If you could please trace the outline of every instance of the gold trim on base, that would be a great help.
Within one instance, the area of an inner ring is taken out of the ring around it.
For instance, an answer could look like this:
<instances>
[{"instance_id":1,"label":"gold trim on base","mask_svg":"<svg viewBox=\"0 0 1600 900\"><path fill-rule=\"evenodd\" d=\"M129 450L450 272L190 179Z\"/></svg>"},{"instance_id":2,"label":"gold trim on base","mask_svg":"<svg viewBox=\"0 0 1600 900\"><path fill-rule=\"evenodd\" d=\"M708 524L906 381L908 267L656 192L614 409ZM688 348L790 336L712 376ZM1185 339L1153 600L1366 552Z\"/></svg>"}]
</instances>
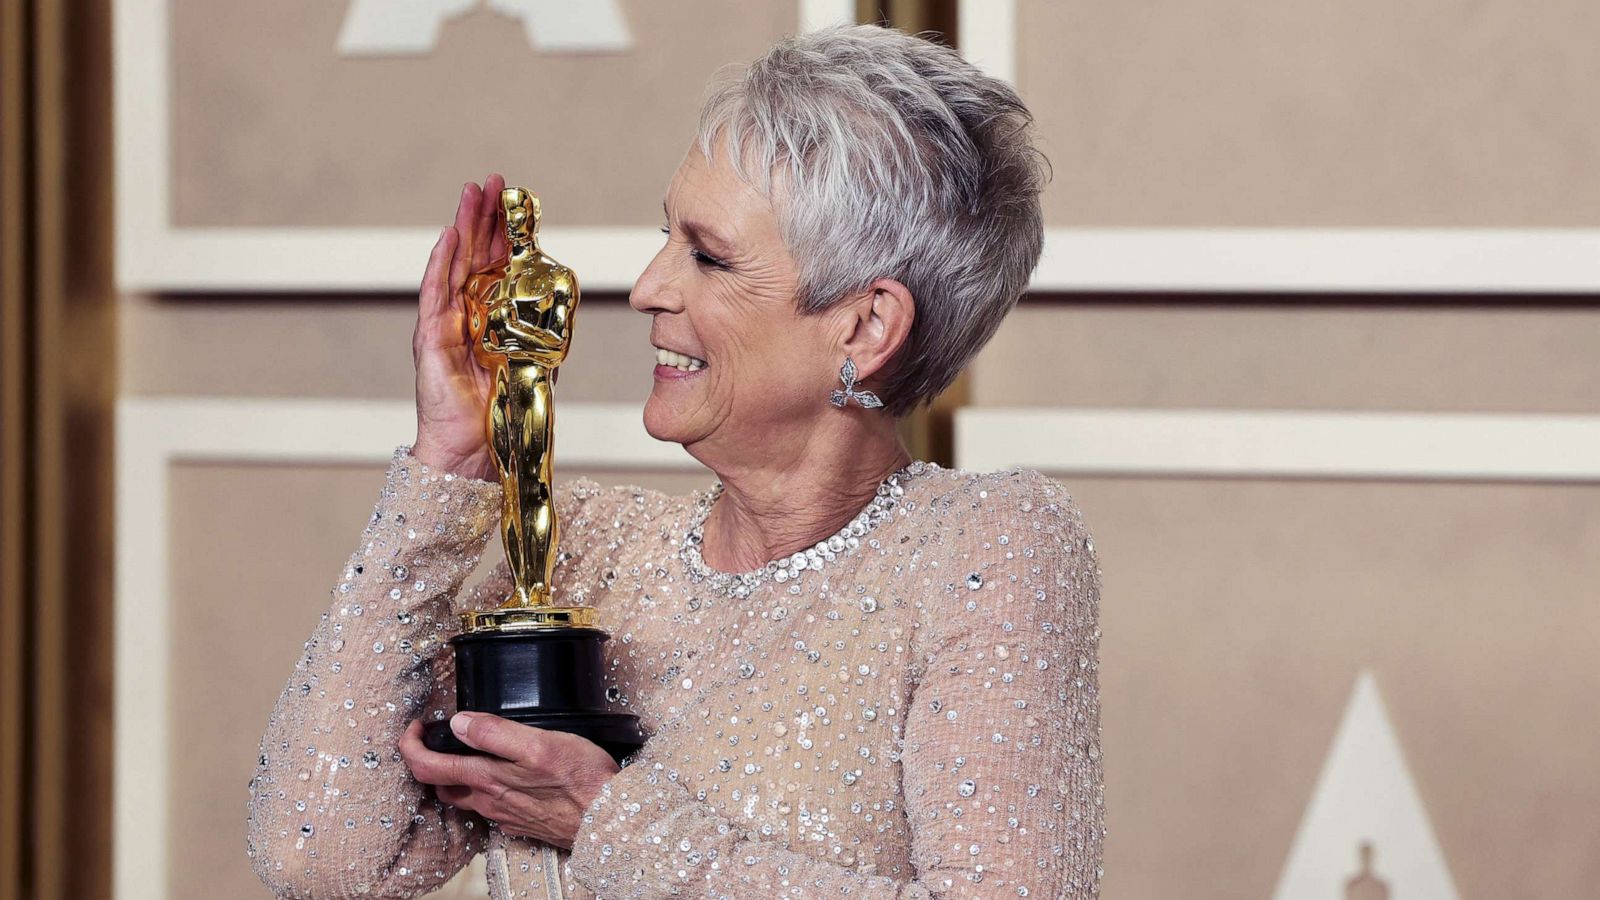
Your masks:
<instances>
[{"instance_id":1,"label":"gold trim on base","mask_svg":"<svg viewBox=\"0 0 1600 900\"><path fill-rule=\"evenodd\" d=\"M596 610L592 607L569 607L536 606L503 608L463 612L460 616L463 633L503 632L518 632L557 628L581 628L598 629L596 622Z\"/></svg>"}]
</instances>

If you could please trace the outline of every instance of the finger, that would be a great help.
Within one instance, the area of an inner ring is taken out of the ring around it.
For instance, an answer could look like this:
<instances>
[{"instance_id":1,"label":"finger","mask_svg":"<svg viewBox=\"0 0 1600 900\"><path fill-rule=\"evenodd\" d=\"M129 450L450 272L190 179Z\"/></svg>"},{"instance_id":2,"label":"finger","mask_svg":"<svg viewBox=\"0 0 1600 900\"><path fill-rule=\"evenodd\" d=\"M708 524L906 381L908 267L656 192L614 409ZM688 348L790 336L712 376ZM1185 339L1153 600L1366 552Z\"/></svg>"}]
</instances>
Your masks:
<instances>
[{"instance_id":1,"label":"finger","mask_svg":"<svg viewBox=\"0 0 1600 900\"><path fill-rule=\"evenodd\" d=\"M475 786L485 782L484 765L487 761L477 757L463 755L438 753L427 748L421 741L421 728L419 724L416 728L409 728L402 736L399 746L402 756L415 779L421 782L433 785L460 785Z\"/></svg>"},{"instance_id":2,"label":"finger","mask_svg":"<svg viewBox=\"0 0 1600 900\"><path fill-rule=\"evenodd\" d=\"M476 811L474 793L471 788L458 785L436 785L434 789L436 797L441 801L450 805Z\"/></svg>"},{"instance_id":3,"label":"finger","mask_svg":"<svg viewBox=\"0 0 1600 900\"><path fill-rule=\"evenodd\" d=\"M449 281L453 259L458 255L461 238L460 233L452 226L445 228L446 248L437 275L438 279L435 290L439 305L438 312L441 321L449 313L453 298Z\"/></svg>"},{"instance_id":4,"label":"finger","mask_svg":"<svg viewBox=\"0 0 1600 900\"><path fill-rule=\"evenodd\" d=\"M505 179L499 173L490 175L485 189L491 199L490 241L489 245L488 262L498 259L507 253L508 245L505 233L504 213L500 203L500 195L505 186Z\"/></svg>"},{"instance_id":5,"label":"finger","mask_svg":"<svg viewBox=\"0 0 1600 900\"><path fill-rule=\"evenodd\" d=\"M447 227L442 230L431 251L419 290L419 319L428 320L440 314L450 301L445 289L445 276L454 247L455 235L453 229Z\"/></svg>"},{"instance_id":6,"label":"finger","mask_svg":"<svg viewBox=\"0 0 1600 900\"><path fill-rule=\"evenodd\" d=\"M481 269L498 257L493 251L500 226L500 194L504 187L504 178L496 173L491 173L486 179L480 199L478 211L477 234L479 239L473 246L473 265L474 271ZM503 244L503 237L499 238Z\"/></svg>"},{"instance_id":7,"label":"finger","mask_svg":"<svg viewBox=\"0 0 1600 900\"><path fill-rule=\"evenodd\" d=\"M422 762L425 768L426 761L422 758L427 748L422 744L423 726L421 720L413 720L402 734L397 744L397 748L406 764L412 771L414 777L418 777L419 782L424 779L417 776L417 762Z\"/></svg>"},{"instance_id":8,"label":"finger","mask_svg":"<svg viewBox=\"0 0 1600 900\"><path fill-rule=\"evenodd\" d=\"M453 256L449 281L453 299L456 292L460 291L466 279L473 269L472 258L479 232L476 226L477 212L481 204L482 192L477 184L469 182L463 188L456 215L454 227L464 243Z\"/></svg>"},{"instance_id":9,"label":"finger","mask_svg":"<svg viewBox=\"0 0 1600 900\"><path fill-rule=\"evenodd\" d=\"M506 257L510 249L505 233L503 212L496 212L497 224L494 231L490 247L490 260Z\"/></svg>"},{"instance_id":10,"label":"finger","mask_svg":"<svg viewBox=\"0 0 1600 900\"><path fill-rule=\"evenodd\" d=\"M535 763L544 755L542 751L546 732L541 729L517 723L488 713L457 712L450 721L453 732L463 743L500 758L522 764Z\"/></svg>"}]
</instances>

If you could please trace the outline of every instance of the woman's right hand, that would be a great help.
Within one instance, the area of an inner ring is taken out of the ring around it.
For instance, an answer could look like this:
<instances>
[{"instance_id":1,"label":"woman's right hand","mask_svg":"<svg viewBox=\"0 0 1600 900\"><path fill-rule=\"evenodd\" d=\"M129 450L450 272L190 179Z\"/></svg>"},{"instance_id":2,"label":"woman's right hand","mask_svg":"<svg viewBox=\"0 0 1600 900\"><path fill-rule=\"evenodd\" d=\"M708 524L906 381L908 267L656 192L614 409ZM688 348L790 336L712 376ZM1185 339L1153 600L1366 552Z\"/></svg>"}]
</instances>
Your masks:
<instances>
[{"instance_id":1,"label":"woman's right hand","mask_svg":"<svg viewBox=\"0 0 1600 900\"><path fill-rule=\"evenodd\" d=\"M493 387L492 372L478 364L473 356L464 289L468 276L507 252L499 201L505 180L498 174L490 174L482 186L470 182L464 186L453 226L444 229L431 252L419 292L418 317L413 339L416 386L417 435L412 447L412 456L431 467L461 476L493 481L499 477L486 436L485 413Z\"/></svg>"}]
</instances>

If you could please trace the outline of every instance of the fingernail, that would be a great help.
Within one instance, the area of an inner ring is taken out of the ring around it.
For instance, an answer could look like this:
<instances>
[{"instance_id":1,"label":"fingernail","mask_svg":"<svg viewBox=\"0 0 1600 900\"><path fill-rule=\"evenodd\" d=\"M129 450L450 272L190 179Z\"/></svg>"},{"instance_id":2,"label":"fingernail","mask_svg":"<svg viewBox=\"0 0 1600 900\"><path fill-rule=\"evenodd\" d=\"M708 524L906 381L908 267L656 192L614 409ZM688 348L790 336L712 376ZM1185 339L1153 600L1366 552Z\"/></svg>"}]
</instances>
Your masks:
<instances>
[{"instance_id":1,"label":"fingernail","mask_svg":"<svg viewBox=\"0 0 1600 900\"><path fill-rule=\"evenodd\" d=\"M459 735L465 735L468 729L471 720L469 714L463 712L459 712L451 717L450 724L453 732Z\"/></svg>"}]
</instances>

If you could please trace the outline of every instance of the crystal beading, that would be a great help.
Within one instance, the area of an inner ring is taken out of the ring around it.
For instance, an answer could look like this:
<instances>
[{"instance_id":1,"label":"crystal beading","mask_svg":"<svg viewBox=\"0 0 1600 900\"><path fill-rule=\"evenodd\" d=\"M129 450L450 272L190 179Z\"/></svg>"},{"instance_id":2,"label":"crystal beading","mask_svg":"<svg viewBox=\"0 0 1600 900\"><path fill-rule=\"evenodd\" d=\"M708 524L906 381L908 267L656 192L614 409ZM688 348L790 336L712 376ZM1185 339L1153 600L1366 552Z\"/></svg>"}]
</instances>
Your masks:
<instances>
[{"instance_id":1,"label":"crystal beading","mask_svg":"<svg viewBox=\"0 0 1600 900\"><path fill-rule=\"evenodd\" d=\"M680 557L692 581L714 594L735 599L745 598L768 581L785 583L798 578L807 571L820 571L825 563L857 550L860 539L880 523L890 518L904 493L904 482L939 468L937 464L915 461L886 477L878 486L874 498L853 518L835 534L802 551L771 561L758 569L734 573L724 572L711 568L703 559L704 524L716 499L721 495L724 486L720 480L698 499L691 520L691 528L682 543Z\"/></svg>"}]
</instances>

